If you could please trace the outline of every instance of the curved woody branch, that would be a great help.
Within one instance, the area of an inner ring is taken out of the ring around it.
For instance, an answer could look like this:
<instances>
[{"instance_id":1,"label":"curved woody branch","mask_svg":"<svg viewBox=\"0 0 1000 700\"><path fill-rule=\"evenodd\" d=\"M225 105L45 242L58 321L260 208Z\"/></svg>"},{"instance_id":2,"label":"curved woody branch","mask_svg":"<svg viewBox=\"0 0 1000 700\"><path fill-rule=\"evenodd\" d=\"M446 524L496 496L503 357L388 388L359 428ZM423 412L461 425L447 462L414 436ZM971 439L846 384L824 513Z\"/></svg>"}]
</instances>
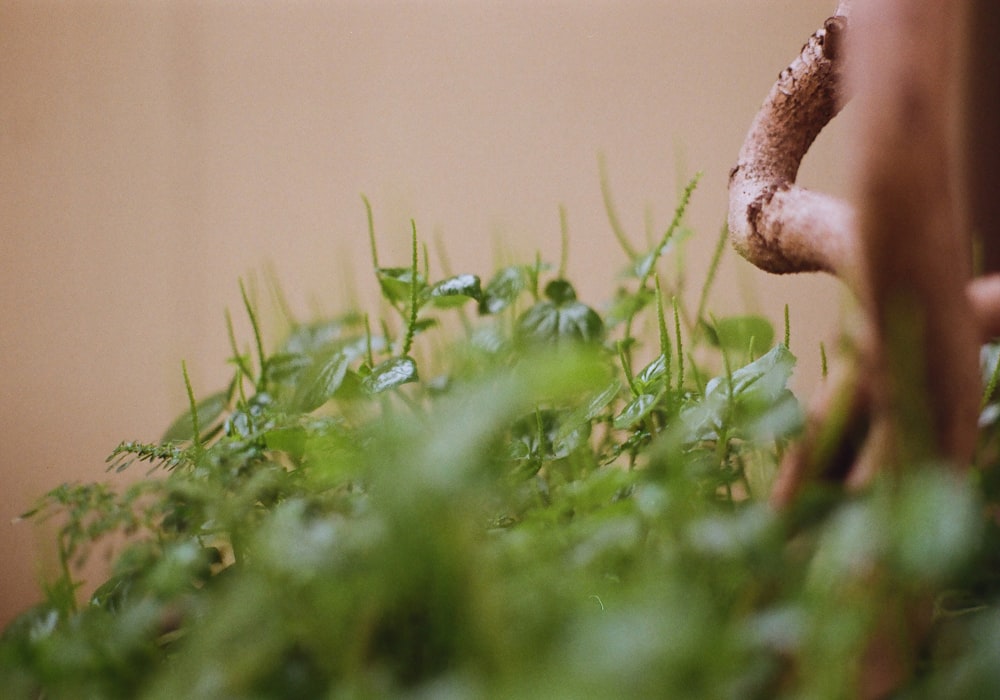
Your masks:
<instances>
[{"instance_id":1,"label":"curved woody branch","mask_svg":"<svg viewBox=\"0 0 1000 700\"><path fill-rule=\"evenodd\" d=\"M841 199L795 185L799 165L819 133L849 100L844 48L852 0L841 0L834 14L804 45L799 55L781 74L754 118L729 179L729 227L731 242L744 258L761 269L773 273L786 273L822 271L834 274L860 294L858 219L853 205ZM995 281L977 280L965 290L974 309L982 343L1000 336L1000 276ZM1000 247L992 242L987 251L987 272L1000 271L1000 255L989 252ZM981 221L972 222L983 229ZM979 200L993 201L980 195Z\"/></svg>"},{"instance_id":2,"label":"curved woody branch","mask_svg":"<svg viewBox=\"0 0 1000 700\"><path fill-rule=\"evenodd\" d=\"M796 186L795 181L800 163L818 134L840 110L846 100L844 42L850 3L844 1L818 31L811 36L791 65L782 71L753 121L730 177L729 231L734 245L745 258L760 268L773 273L825 271L844 277L853 269L856 244L854 213L849 204L836 198Z\"/></svg>"},{"instance_id":3,"label":"curved woody branch","mask_svg":"<svg viewBox=\"0 0 1000 700\"><path fill-rule=\"evenodd\" d=\"M906 117L915 93L932 105L944 100L946 82L955 75L941 72L954 50L947 28L955 19L945 2L932 20L920 3L886 0L868 9L869 35L852 38L849 52L844 51L851 12L850 0L841 0L834 15L806 42L797 58L779 76L752 123L730 178L729 230L734 247L755 266L773 273L824 271L840 277L863 301L872 324L862 343L866 351L849 387L821 391L806 438L787 460L774 493L776 503L787 502L803 481L823 470L812 448L834 403L859 415L848 420L867 434L834 470L854 485L865 483L876 463L884 458L885 419L899 407L887 386L901 380L885 362L885 345L901 293L925 326L922 332L923 362L937 360L941 366L962 366L962 378L945 371L919 379L929 391L938 451L962 462L976 421L955 391L973 393L970 340L985 342L1000 335L1000 275L970 281L962 258L967 258L961 208L947 204L951 184L943 168L925 167L930 159L945 160L943 121L937 117L919 127ZM877 115L863 115L860 206L795 185L800 162L819 133L848 100L848 60L868 102L882 100L873 112L894 111L891 123L877 122ZM888 193L897 199L891 207L884 206ZM895 22L885 22L886 12L894 14ZM937 53L931 60L926 54L932 46ZM884 144L887 133L897 140Z\"/></svg>"}]
</instances>

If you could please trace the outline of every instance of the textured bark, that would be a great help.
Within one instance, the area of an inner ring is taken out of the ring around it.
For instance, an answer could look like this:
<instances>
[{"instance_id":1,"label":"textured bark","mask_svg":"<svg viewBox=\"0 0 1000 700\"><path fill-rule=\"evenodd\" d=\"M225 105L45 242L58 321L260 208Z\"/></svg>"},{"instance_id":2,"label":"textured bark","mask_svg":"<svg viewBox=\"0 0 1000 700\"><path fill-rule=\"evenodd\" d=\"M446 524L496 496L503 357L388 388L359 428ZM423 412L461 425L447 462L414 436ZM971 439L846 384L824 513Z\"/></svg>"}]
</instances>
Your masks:
<instances>
[{"instance_id":1,"label":"textured bark","mask_svg":"<svg viewBox=\"0 0 1000 700\"><path fill-rule=\"evenodd\" d=\"M843 274L854 266L853 212L847 204L833 197L795 186L795 180L802 159L823 127L838 113L844 102L844 35L849 5L842 1L836 15L827 20L823 27L811 36L793 63L782 71L753 122L730 177L730 203L729 228L732 241L741 254L760 268L775 273L821 271Z\"/></svg>"}]
</instances>

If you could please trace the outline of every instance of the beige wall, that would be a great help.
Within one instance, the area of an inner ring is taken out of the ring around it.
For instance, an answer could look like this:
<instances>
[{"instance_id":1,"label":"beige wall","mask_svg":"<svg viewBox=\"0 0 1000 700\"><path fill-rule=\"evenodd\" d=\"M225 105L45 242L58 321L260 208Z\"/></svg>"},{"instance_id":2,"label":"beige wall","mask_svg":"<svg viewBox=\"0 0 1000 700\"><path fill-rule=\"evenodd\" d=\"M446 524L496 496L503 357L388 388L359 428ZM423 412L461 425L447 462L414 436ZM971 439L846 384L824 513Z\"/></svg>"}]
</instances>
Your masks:
<instances>
[{"instance_id":1,"label":"beige wall","mask_svg":"<svg viewBox=\"0 0 1000 700\"><path fill-rule=\"evenodd\" d=\"M590 301L601 301L623 261L604 219L597 177L597 152L605 151L623 223L639 238L648 205L659 228L668 223L680 174L706 171L690 217L703 236L691 252L690 282L700 285L709 251L725 215L725 181L750 119L774 78L835 4L832 0L659 0L452 2L54 2L0 0L0 426L0 559L0 624L37 597L33 589L46 533L10 521L41 492L67 479L104 479L102 459L121 438L153 440L184 404L179 362L186 357L198 392L218 389L227 370L224 307L239 311L238 280L273 265L295 308L307 312L313 299L328 312L341 307L352 279L369 288L361 191L373 201L384 259L405 264L409 217L428 240L440 234L456 268L488 273L499 245L529 255L538 247L550 260L558 256L558 204L567 205L572 236L569 268ZM779 318L784 301L791 304L793 347L803 358L799 387L808 392L818 361L817 344L836 318L840 292L831 279L768 279L728 254L716 306L727 312L757 307ZM803 173L806 184L842 190L842 129L824 136Z\"/></svg>"}]
</instances>

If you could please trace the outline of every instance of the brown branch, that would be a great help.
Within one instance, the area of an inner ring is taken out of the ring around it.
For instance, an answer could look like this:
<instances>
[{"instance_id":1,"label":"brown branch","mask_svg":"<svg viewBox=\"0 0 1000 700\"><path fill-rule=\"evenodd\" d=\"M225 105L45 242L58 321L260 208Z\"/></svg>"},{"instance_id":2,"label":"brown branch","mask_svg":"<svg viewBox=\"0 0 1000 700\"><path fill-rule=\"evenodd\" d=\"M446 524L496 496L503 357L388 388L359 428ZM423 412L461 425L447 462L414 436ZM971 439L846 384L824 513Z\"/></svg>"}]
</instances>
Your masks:
<instances>
[{"instance_id":1,"label":"brown branch","mask_svg":"<svg viewBox=\"0 0 1000 700\"><path fill-rule=\"evenodd\" d=\"M1000 338L1000 273L974 279L968 286L967 292L972 307L980 342L985 343Z\"/></svg>"},{"instance_id":2,"label":"brown branch","mask_svg":"<svg viewBox=\"0 0 1000 700\"><path fill-rule=\"evenodd\" d=\"M864 380L874 371L864 364L871 355L869 338L863 338L855 358L850 362L836 369L817 391L808 408L805 434L785 455L771 494L771 503L780 509L788 506L806 483L813 481L848 481L848 485L860 486L867 483L877 464L873 456L882 453L881 438L872 435L872 384ZM966 292L975 322L978 343L988 343L1000 338L1000 273L976 278L967 285Z\"/></svg>"},{"instance_id":3,"label":"brown branch","mask_svg":"<svg viewBox=\"0 0 1000 700\"><path fill-rule=\"evenodd\" d=\"M975 440L979 398L978 335L966 288L971 276L971 246L953 197L956 166L951 135L954 100L949 99L958 76L957 36L962 22L962 3L951 0L885 0L860 7L852 25L852 74L859 104L858 139L860 176L858 197L862 286L868 291L865 302L874 333L874 420L889 422L890 454L881 456L894 463L941 458L963 466L971 457Z\"/></svg>"},{"instance_id":4,"label":"brown branch","mask_svg":"<svg viewBox=\"0 0 1000 700\"><path fill-rule=\"evenodd\" d=\"M854 215L848 204L836 198L795 186L795 181L801 161L821 130L839 111L845 102L843 45L850 3L841 2L835 15L826 21L823 28L813 34L789 67L782 71L753 121L730 177L729 229L733 244L744 257L762 269L776 273L825 271L844 276L854 267L853 258L856 249Z\"/></svg>"},{"instance_id":5,"label":"brown branch","mask_svg":"<svg viewBox=\"0 0 1000 700\"><path fill-rule=\"evenodd\" d=\"M995 0L973 0L967 20L967 46L963 57L965 78L963 82L964 115L962 151L963 155L964 187L968 190L967 217L972 231L981 244L982 272L1000 272L1000 201L996 179L997 168L1000 163L1000 42L996 41L1000 33L1000 4Z\"/></svg>"},{"instance_id":6,"label":"brown branch","mask_svg":"<svg viewBox=\"0 0 1000 700\"><path fill-rule=\"evenodd\" d=\"M777 273L824 271L838 275L859 293L857 249L860 244L855 207L843 200L794 185L800 164L819 132L839 111L848 98L844 45L851 3L843 0L821 29L812 35L790 66L782 71L753 121L730 177L729 231L734 246L749 261L764 270ZM993 41L1000 27L1000 11L993 0L976 0L968 22L972 44L966 55L966 142L963 147L970 210L967 218L983 242L983 265L987 272L1000 271L1000 203L993 174L1000 157L1000 79L1000 43ZM975 281L967 290L983 342L1000 336L1000 284Z\"/></svg>"},{"instance_id":7,"label":"brown branch","mask_svg":"<svg viewBox=\"0 0 1000 700\"><path fill-rule=\"evenodd\" d=\"M868 484L877 472L943 461L962 469L969 461L975 446L981 382L978 364L978 344L1000 334L1000 276L971 280L970 222L981 238L984 269L1000 270L1000 207L992 175L1000 155L1000 50L994 42L1000 19L995 0L877 0L862 5L851 19L850 85L859 103L856 216L846 204L830 202L793 186L798 164L818 132L838 110L845 84L839 49L829 50L831 20L826 23L827 36L816 33L790 68L782 73L753 123L730 182L730 226L736 246L753 264L774 272L825 270L844 278L860 297L867 317L857 361L842 378L823 387L812 406L803 439L785 455L771 497L776 506L788 505L805 482L829 477L854 489ZM888 697L914 672L918 649L930 626L930 599L912 590L890 600L876 616L865 653L858 660L857 697ZM990 81L983 96L971 90L984 74ZM958 144L952 134L956 113L964 130ZM964 81L964 113L958 111L957 87Z\"/></svg>"},{"instance_id":8,"label":"brown branch","mask_svg":"<svg viewBox=\"0 0 1000 700\"><path fill-rule=\"evenodd\" d=\"M895 26L888 26L880 4L872 13L881 20L875 36L861 41L881 53L878 57L848 54L860 77L858 85L879 100L891 95L901 106L887 120L885 103L870 109L881 121L859 140L862 149L879 147L886 134L899 130L892 154L880 151L889 176L870 167L861 201L863 222L850 204L794 185L799 164L818 133L840 108L847 96L844 43L849 4L841 1L834 16L811 37L793 63L782 72L754 120L730 179L730 232L735 247L751 262L770 272L829 271L844 279L866 304L872 322L862 363L868 376L855 381L868 398L845 399L841 389L829 393L868 416L875 396L879 397L870 443L855 444L857 464L849 482L862 484L880 461L894 431L881 424L881 418L908 413L909 391L934 398L924 402L925 429L914 433L936 436L928 451L963 461L971 443L972 377L971 346L1000 335L1000 281L984 280L968 283L968 244L961 234L962 222L951 201L945 115L934 113L935 122L916 129L902 91L916 85L904 69L935 76L920 87L931 106L944 110L956 51L947 28L958 20L946 13L920 27L897 15ZM786 459L776 500L781 503L797 490L797 483L825 465L806 445L813 442L809 437ZM899 358L913 358L922 352L915 375L897 372L878 358L888 355L883 345L898 333L909 334ZM811 413L814 434L821 434L819 422L829 418L831 396L821 395ZM899 320L910 317L919 328L900 329ZM920 32L943 39L927 48ZM939 364L960 358L954 373ZM898 200L889 205L883 195L894 190ZM871 418L858 415L853 421L868 427ZM980 161L970 158L967 168L983 167ZM990 188L978 179L979 191Z\"/></svg>"}]
</instances>

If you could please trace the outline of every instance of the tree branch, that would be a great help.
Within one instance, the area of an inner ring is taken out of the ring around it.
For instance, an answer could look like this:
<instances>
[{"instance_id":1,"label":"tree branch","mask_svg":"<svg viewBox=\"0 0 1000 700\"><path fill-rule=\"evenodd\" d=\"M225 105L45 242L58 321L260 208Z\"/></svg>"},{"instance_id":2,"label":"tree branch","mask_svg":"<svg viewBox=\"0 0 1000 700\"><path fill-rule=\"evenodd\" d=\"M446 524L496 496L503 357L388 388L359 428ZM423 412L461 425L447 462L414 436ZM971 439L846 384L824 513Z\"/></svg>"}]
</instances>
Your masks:
<instances>
[{"instance_id":1,"label":"tree branch","mask_svg":"<svg viewBox=\"0 0 1000 700\"><path fill-rule=\"evenodd\" d=\"M955 106L952 88L958 81L958 33L963 23L963 3L952 0L885 0L860 8L852 29L852 65L860 115L857 139L860 158L858 202L863 286L867 291L865 302L875 335L875 420L891 420L895 444L890 446L890 462L943 458L962 466L971 458L976 436L979 397L978 334L966 287L971 278L971 245L955 199L957 166L951 130Z\"/></svg>"},{"instance_id":2,"label":"tree branch","mask_svg":"<svg viewBox=\"0 0 1000 700\"><path fill-rule=\"evenodd\" d=\"M802 159L823 127L838 113L845 101L844 76L845 64L843 47L850 3L842 0L833 17L811 36L791 65L782 71L753 121L730 177L729 229L733 244L744 257L762 269L775 273L826 271L843 277L853 270L856 245L854 214L850 206L837 198L800 188L794 184Z\"/></svg>"},{"instance_id":3,"label":"tree branch","mask_svg":"<svg viewBox=\"0 0 1000 700\"><path fill-rule=\"evenodd\" d=\"M964 186L968 193L966 216L974 236L980 241L982 272L1000 272L1000 198L997 194L996 171L1000 158L1000 60L1000 4L995 0L972 0L967 21L967 44L963 58L965 79L962 86L964 103L963 143L962 141Z\"/></svg>"},{"instance_id":4,"label":"tree branch","mask_svg":"<svg viewBox=\"0 0 1000 700\"><path fill-rule=\"evenodd\" d=\"M751 263L771 272L828 271L844 279L862 301L867 324L860 335L857 358L817 392L802 440L785 454L771 496L775 506L787 505L806 482L828 478L854 489L867 485L878 472L943 462L960 469L969 463L976 443L981 384L977 345L1000 335L1000 275L972 280L971 227L980 236L983 269L1000 271L1000 209L993 174L1000 152L1000 53L995 38L1000 21L996 0L869 0L851 18L849 84L858 101L856 207L794 186L798 165L818 133L839 110L845 95L845 64L840 47L845 24L835 15L812 37L789 68L782 72L754 121L730 178L730 228L735 246ZM865 655L859 660L858 697L888 697L914 672L916 645L904 640L921 640L928 630L930 601L909 591L876 617ZM955 125L962 126L961 139L955 140Z\"/></svg>"}]
</instances>

